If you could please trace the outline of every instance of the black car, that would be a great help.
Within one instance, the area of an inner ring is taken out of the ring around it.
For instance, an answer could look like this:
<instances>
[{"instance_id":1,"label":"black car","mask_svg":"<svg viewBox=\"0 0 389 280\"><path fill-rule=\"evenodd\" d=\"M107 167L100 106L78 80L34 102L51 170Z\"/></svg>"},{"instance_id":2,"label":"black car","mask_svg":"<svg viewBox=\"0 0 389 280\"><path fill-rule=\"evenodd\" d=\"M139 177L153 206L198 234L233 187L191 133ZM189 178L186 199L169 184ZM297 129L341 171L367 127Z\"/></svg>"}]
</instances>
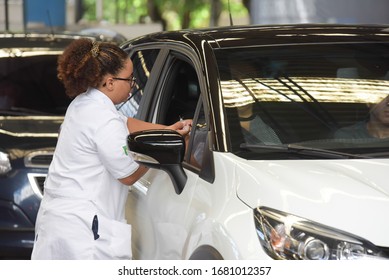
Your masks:
<instances>
[{"instance_id":1,"label":"black car","mask_svg":"<svg viewBox=\"0 0 389 280\"><path fill-rule=\"evenodd\" d=\"M67 45L75 39L82 37L93 39L95 37L72 34L36 34L2 33L0 37L0 258L7 259L21 258L25 259L30 257L34 238L34 226L43 191L43 185L57 139L59 128L70 99L66 96L62 85L57 78L57 59Z\"/></svg>"},{"instance_id":2,"label":"black car","mask_svg":"<svg viewBox=\"0 0 389 280\"><path fill-rule=\"evenodd\" d=\"M121 110L127 114L145 120L168 125L182 119L194 119L189 139L185 142L173 131L143 131L129 135L128 144L136 160L153 168L130 188L127 212L133 231L133 255L135 259L300 259L317 260L334 259L389 258L389 226L385 222L389 208L389 191L387 176L389 166L389 25L338 25L306 24L302 25L241 26L196 30L186 30L156 33L131 40L122 45L134 61L134 72L138 87L128 102L121 105Z\"/></svg>"}]
</instances>

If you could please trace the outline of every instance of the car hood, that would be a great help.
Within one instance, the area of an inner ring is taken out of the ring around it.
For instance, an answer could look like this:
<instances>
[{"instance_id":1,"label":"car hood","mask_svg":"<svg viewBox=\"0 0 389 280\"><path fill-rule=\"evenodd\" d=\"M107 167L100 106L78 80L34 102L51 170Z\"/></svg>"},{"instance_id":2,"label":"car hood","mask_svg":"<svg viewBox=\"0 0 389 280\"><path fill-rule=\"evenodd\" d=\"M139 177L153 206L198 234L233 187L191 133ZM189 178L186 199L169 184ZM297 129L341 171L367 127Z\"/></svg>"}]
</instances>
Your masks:
<instances>
[{"instance_id":1,"label":"car hood","mask_svg":"<svg viewBox=\"0 0 389 280\"><path fill-rule=\"evenodd\" d=\"M14 150L24 151L42 148L55 147L60 126L63 121L63 117L59 116L0 116L0 149L8 151L16 151Z\"/></svg>"},{"instance_id":2,"label":"car hood","mask_svg":"<svg viewBox=\"0 0 389 280\"><path fill-rule=\"evenodd\" d=\"M389 185L387 177L389 166L389 159L376 159L352 160L317 160L263 161L243 161L237 164L235 180L237 187L237 194L240 199L251 207L266 206L287 212L316 222L352 233L369 240L379 246L389 246L389 223L386 222L389 211Z\"/></svg>"}]
</instances>

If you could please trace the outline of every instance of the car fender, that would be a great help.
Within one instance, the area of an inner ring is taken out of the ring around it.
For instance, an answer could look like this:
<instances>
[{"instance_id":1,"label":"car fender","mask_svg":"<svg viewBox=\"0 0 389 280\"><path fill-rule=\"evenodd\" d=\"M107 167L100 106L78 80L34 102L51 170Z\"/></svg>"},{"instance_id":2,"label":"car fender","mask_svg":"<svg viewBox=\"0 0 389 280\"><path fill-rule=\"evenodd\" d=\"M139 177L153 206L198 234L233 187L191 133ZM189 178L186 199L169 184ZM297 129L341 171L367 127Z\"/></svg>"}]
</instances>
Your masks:
<instances>
[{"instance_id":1,"label":"car fender","mask_svg":"<svg viewBox=\"0 0 389 280\"><path fill-rule=\"evenodd\" d=\"M197 224L189 234L183 252L183 259L240 259L241 257L233 240L230 236L226 235L226 231L222 225L215 220L207 219Z\"/></svg>"}]
</instances>

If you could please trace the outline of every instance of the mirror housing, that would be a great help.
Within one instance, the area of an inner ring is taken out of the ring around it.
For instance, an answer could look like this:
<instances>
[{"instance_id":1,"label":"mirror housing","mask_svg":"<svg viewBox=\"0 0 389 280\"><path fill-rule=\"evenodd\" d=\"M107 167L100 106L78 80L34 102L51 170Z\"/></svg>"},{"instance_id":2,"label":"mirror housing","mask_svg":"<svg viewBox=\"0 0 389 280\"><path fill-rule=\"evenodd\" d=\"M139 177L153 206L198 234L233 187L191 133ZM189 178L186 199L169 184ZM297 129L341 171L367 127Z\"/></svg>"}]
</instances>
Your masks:
<instances>
[{"instance_id":1,"label":"mirror housing","mask_svg":"<svg viewBox=\"0 0 389 280\"><path fill-rule=\"evenodd\" d=\"M127 141L128 147L133 157L136 162L151 168L161 169L168 173L173 183L176 193L180 194L184 188L187 180L187 176L181 165L184 158L185 152L185 140L179 133L173 130L161 129L145 130L132 133L128 136Z\"/></svg>"}]
</instances>

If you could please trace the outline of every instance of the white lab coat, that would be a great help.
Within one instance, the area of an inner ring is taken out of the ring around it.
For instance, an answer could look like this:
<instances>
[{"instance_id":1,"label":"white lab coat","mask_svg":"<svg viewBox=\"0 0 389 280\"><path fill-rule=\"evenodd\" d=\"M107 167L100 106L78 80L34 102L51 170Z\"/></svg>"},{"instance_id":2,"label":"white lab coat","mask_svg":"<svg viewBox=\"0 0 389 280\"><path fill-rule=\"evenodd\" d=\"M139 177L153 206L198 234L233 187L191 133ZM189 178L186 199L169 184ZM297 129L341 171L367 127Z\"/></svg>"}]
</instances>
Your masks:
<instances>
[{"instance_id":1,"label":"white lab coat","mask_svg":"<svg viewBox=\"0 0 389 280\"><path fill-rule=\"evenodd\" d=\"M101 92L95 89L90 89L85 93L81 94L73 100L68 109L60 133L57 145L45 184L44 196L41 203L36 223L36 238L31 259L131 259L131 228L125 220L124 209L128 193L128 187L120 183L118 179L127 177L139 167L126 152L126 140L128 133L125 117L118 112L110 99Z\"/></svg>"}]
</instances>

